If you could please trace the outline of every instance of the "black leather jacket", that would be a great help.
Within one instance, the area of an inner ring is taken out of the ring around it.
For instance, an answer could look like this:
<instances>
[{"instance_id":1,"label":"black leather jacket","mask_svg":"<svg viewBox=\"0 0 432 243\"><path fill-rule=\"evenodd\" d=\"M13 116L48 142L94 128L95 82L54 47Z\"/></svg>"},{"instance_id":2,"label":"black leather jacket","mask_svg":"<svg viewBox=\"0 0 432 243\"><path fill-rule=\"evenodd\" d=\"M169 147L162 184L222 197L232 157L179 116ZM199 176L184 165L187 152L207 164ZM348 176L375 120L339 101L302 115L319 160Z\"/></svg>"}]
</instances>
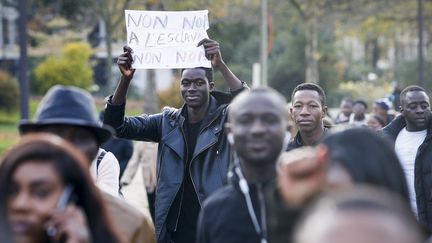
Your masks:
<instances>
[{"instance_id":1,"label":"black leather jacket","mask_svg":"<svg viewBox=\"0 0 432 243\"><path fill-rule=\"evenodd\" d=\"M418 149L415 161L415 167L414 171L415 181L414 185L415 187L417 207L419 220L427 229L430 235L432 231L432 122L427 129L427 134L425 139ZM405 118L401 114L380 131L387 135L394 144L399 133L406 125Z\"/></svg>"},{"instance_id":2,"label":"black leather jacket","mask_svg":"<svg viewBox=\"0 0 432 243\"><path fill-rule=\"evenodd\" d=\"M158 242L167 242L167 217L177 193L181 187L184 177L185 164L187 153L184 126L185 118L182 114L187 111L185 104L181 109L165 108L162 113L151 115L143 115L135 117L124 117L125 105L113 106L108 98L105 114L104 123L115 127L118 137L137 140L158 142L157 179L155 210L155 226ZM218 92L212 93L207 115L204 119L198 136L194 154L189 169L200 205L213 192L226 184L227 174L231 156L230 148L224 130L224 125L227 120L228 104L231 99L248 87L244 85L241 89L231 92L228 98Z\"/></svg>"}]
</instances>

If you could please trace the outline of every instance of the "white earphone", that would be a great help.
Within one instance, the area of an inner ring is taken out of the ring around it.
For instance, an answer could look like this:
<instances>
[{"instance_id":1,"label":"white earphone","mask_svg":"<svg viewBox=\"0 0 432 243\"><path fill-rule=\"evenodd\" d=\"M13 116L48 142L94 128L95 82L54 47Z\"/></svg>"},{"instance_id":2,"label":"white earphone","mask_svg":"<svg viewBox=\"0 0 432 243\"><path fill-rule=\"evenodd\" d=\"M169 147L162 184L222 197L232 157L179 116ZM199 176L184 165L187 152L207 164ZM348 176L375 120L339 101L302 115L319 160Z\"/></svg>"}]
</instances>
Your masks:
<instances>
[{"instance_id":1,"label":"white earphone","mask_svg":"<svg viewBox=\"0 0 432 243\"><path fill-rule=\"evenodd\" d=\"M234 137L233 133L229 132L227 135L227 139L230 144L233 145L234 143Z\"/></svg>"}]
</instances>

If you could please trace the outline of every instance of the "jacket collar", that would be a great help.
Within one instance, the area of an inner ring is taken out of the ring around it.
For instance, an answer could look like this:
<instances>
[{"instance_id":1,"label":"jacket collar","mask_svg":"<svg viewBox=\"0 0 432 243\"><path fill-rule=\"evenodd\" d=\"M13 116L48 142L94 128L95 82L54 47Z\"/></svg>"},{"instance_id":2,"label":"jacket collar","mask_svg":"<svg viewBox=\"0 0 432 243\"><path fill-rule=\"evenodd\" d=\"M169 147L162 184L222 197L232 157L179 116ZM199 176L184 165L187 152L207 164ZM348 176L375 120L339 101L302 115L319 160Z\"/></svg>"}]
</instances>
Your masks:
<instances>
[{"instance_id":1,"label":"jacket collar","mask_svg":"<svg viewBox=\"0 0 432 243\"><path fill-rule=\"evenodd\" d=\"M294 148L302 147L303 145L303 141L300 132L298 131L296 135L290 143L290 147L294 146ZM322 128L324 129L322 134L318 141L313 145L320 143L318 142L321 141L327 132L327 131L329 128L327 127Z\"/></svg>"},{"instance_id":2,"label":"jacket collar","mask_svg":"<svg viewBox=\"0 0 432 243\"><path fill-rule=\"evenodd\" d=\"M381 130L385 133L391 136L393 140L397 140L396 139L400 131L405 127L406 127L406 121L404 116L403 115L399 115L385 127ZM429 125L427 128L427 134L426 139L431 139L432 137L432 120L429 124Z\"/></svg>"},{"instance_id":3,"label":"jacket collar","mask_svg":"<svg viewBox=\"0 0 432 243\"><path fill-rule=\"evenodd\" d=\"M207 110L207 114L205 116L202 124L201 127L204 127L210 124L219 114L222 109L227 106L223 105L224 106L218 106L218 103L216 99L211 95L210 94L209 106ZM187 115L187 105L183 104L182 108L178 110L176 117L178 119L183 118L181 119L186 119Z\"/></svg>"}]
</instances>

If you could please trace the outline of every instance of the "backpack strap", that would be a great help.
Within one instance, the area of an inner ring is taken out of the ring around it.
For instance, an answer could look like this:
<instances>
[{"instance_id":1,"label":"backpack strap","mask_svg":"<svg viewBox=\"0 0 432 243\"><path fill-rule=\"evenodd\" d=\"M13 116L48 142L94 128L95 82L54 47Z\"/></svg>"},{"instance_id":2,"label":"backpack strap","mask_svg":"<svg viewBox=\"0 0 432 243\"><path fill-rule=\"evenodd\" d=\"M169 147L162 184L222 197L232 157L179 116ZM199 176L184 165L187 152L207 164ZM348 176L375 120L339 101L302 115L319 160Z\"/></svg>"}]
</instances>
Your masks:
<instances>
[{"instance_id":1,"label":"backpack strap","mask_svg":"<svg viewBox=\"0 0 432 243\"><path fill-rule=\"evenodd\" d=\"M96 171L96 175L98 175L98 169L101 162L107 152L106 151L102 151L98 157L97 158Z\"/></svg>"}]
</instances>

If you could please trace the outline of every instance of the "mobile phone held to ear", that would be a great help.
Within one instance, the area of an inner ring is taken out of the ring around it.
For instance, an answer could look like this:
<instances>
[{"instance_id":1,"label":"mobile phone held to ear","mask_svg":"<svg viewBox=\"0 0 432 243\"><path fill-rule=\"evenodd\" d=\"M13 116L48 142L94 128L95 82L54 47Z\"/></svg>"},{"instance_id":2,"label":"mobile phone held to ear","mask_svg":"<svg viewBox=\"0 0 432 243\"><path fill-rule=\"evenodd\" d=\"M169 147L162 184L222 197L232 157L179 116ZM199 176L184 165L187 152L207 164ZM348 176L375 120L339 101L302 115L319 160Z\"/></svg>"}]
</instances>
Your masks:
<instances>
[{"instance_id":1,"label":"mobile phone held to ear","mask_svg":"<svg viewBox=\"0 0 432 243\"><path fill-rule=\"evenodd\" d=\"M72 202L73 188L73 186L69 184L67 185L66 185L57 203L56 210L58 212L63 212L66 208L69 203ZM53 237L57 234L57 230L55 226L51 226L47 228L46 232L49 237Z\"/></svg>"}]
</instances>

